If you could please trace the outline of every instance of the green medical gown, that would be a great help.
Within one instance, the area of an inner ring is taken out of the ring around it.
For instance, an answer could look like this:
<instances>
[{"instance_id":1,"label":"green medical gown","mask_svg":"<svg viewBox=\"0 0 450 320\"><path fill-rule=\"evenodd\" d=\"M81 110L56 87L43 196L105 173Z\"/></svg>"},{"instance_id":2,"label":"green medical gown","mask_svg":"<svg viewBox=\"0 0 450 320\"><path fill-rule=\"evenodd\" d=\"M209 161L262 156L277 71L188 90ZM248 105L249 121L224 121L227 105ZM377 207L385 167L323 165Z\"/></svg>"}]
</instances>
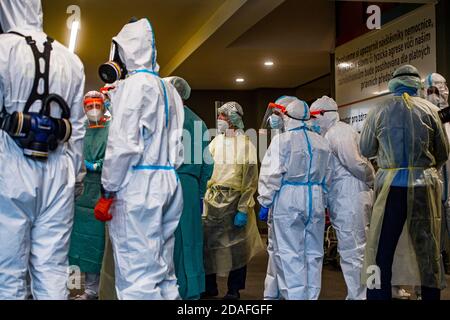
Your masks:
<instances>
[{"instance_id":1,"label":"green medical gown","mask_svg":"<svg viewBox=\"0 0 450 320\"><path fill-rule=\"evenodd\" d=\"M107 122L105 126L100 128L87 128L85 137L84 148L84 157L87 161L99 164L98 172L87 172L84 182L84 194L78 198L75 204L75 210L74 223L71 238L71 242L69 254L69 259L70 265L76 265L80 267L81 272L96 273L100 273L104 250L105 242L105 224L95 219L94 214L94 208L101 195L101 169L106 150L109 122Z\"/></svg>"},{"instance_id":2,"label":"green medical gown","mask_svg":"<svg viewBox=\"0 0 450 320\"><path fill-rule=\"evenodd\" d=\"M175 240L174 261L176 274L178 281L180 295L184 300L193 299L198 299L204 290L205 284L205 275L203 263L203 234L201 205L200 202L204 198L207 183L211 176L213 169L212 160L208 148L209 140L204 141L203 138L207 130L205 123L192 111L187 107L185 107L185 117L184 126L185 132L189 132L191 138L184 137L185 157L185 162L177 171L182 185L184 205L178 228L175 233ZM203 152L207 152L204 159Z\"/></svg>"}]
</instances>

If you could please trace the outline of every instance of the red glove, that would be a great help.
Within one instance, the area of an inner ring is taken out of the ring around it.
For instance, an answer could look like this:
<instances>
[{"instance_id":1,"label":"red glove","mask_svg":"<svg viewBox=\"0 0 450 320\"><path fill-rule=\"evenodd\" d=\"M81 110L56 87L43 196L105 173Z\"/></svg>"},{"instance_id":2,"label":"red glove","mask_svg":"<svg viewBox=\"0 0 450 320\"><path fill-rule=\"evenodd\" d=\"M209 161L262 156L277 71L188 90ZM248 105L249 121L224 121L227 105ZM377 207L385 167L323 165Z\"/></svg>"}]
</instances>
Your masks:
<instances>
[{"instance_id":1,"label":"red glove","mask_svg":"<svg viewBox=\"0 0 450 320\"><path fill-rule=\"evenodd\" d=\"M105 222L112 220L112 216L109 212L111 206L114 200L113 198L107 199L103 197L101 197L98 201L96 205L94 210L95 218L100 221Z\"/></svg>"}]
</instances>

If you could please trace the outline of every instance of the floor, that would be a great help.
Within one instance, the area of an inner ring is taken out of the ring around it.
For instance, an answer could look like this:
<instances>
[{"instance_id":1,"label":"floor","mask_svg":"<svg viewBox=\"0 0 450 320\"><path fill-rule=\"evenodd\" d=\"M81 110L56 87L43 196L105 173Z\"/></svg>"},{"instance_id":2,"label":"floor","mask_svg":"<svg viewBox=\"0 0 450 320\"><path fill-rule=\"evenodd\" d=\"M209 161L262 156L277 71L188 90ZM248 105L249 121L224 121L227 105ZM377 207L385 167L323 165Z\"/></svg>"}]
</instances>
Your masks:
<instances>
[{"instance_id":1,"label":"floor","mask_svg":"<svg viewBox=\"0 0 450 320\"><path fill-rule=\"evenodd\" d=\"M262 252L254 258L248 267L248 273L246 290L241 291L241 299L246 300L259 300L263 299L264 282L268 257L266 252ZM346 296L346 286L341 271L330 265L328 265L323 267L322 280L322 289L320 299L323 300L344 300ZM450 300L450 275L446 276L448 289L443 290L441 297L444 300ZM226 278L218 278L219 290L222 297L226 292ZM406 288L412 293L414 291L409 288Z\"/></svg>"}]
</instances>

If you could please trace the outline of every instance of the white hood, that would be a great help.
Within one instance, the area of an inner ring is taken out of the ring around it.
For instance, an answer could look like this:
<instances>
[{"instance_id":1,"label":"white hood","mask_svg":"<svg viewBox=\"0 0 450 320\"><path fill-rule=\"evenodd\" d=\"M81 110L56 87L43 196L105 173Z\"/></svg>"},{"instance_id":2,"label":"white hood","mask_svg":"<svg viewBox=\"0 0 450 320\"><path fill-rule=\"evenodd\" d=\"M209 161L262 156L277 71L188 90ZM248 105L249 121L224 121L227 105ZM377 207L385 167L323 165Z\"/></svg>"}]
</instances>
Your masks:
<instances>
[{"instance_id":1,"label":"white hood","mask_svg":"<svg viewBox=\"0 0 450 320\"><path fill-rule=\"evenodd\" d=\"M0 25L5 33L15 29L21 29L37 31L43 31L43 16L41 2L40 0L0 0Z\"/></svg>"},{"instance_id":2,"label":"white hood","mask_svg":"<svg viewBox=\"0 0 450 320\"><path fill-rule=\"evenodd\" d=\"M335 112L327 112L322 115L315 115L315 118L312 119L314 124L320 127L321 135L325 135L328 130L333 126L340 120L339 113L337 112L338 108L337 104L333 99L326 96L323 97L315 101L311 106L310 111L312 112L321 110L326 111L337 111Z\"/></svg>"},{"instance_id":3,"label":"white hood","mask_svg":"<svg viewBox=\"0 0 450 320\"><path fill-rule=\"evenodd\" d=\"M113 40L117 43L119 55L122 61L125 65L128 72L131 72L136 70L145 69L155 72L159 72L159 66L156 61L157 53L153 29L148 19L144 18L132 23L127 23Z\"/></svg>"}]
</instances>

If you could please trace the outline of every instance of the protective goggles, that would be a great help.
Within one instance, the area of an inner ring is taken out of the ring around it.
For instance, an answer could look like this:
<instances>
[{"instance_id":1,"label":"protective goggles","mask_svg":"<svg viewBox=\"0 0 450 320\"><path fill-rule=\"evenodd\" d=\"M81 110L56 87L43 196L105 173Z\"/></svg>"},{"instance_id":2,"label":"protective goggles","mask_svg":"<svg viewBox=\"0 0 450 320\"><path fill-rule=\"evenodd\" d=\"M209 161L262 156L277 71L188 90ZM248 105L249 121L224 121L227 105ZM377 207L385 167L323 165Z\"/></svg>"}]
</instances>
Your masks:
<instances>
[{"instance_id":1,"label":"protective goggles","mask_svg":"<svg viewBox=\"0 0 450 320\"><path fill-rule=\"evenodd\" d=\"M326 113L331 112L339 112L335 110L315 110L317 111L312 111L310 112L311 116L311 118L317 118L318 115L322 116Z\"/></svg>"},{"instance_id":2,"label":"protective goggles","mask_svg":"<svg viewBox=\"0 0 450 320\"><path fill-rule=\"evenodd\" d=\"M85 107L90 106L100 106L102 107L104 103L104 100L100 98L89 98L84 100L84 105Z\"/></svg>"},{"instance_id":3,"label":"protective goggles","mask_svg":"<svg viewBox=\"0 0 450 320\"><path fill-rule=\"evenodd\" d=\"M274 103L269 103L268 108L275 114L286 114L287 112L285 107L281 105Z\"/></svg>"}]
</instances>

